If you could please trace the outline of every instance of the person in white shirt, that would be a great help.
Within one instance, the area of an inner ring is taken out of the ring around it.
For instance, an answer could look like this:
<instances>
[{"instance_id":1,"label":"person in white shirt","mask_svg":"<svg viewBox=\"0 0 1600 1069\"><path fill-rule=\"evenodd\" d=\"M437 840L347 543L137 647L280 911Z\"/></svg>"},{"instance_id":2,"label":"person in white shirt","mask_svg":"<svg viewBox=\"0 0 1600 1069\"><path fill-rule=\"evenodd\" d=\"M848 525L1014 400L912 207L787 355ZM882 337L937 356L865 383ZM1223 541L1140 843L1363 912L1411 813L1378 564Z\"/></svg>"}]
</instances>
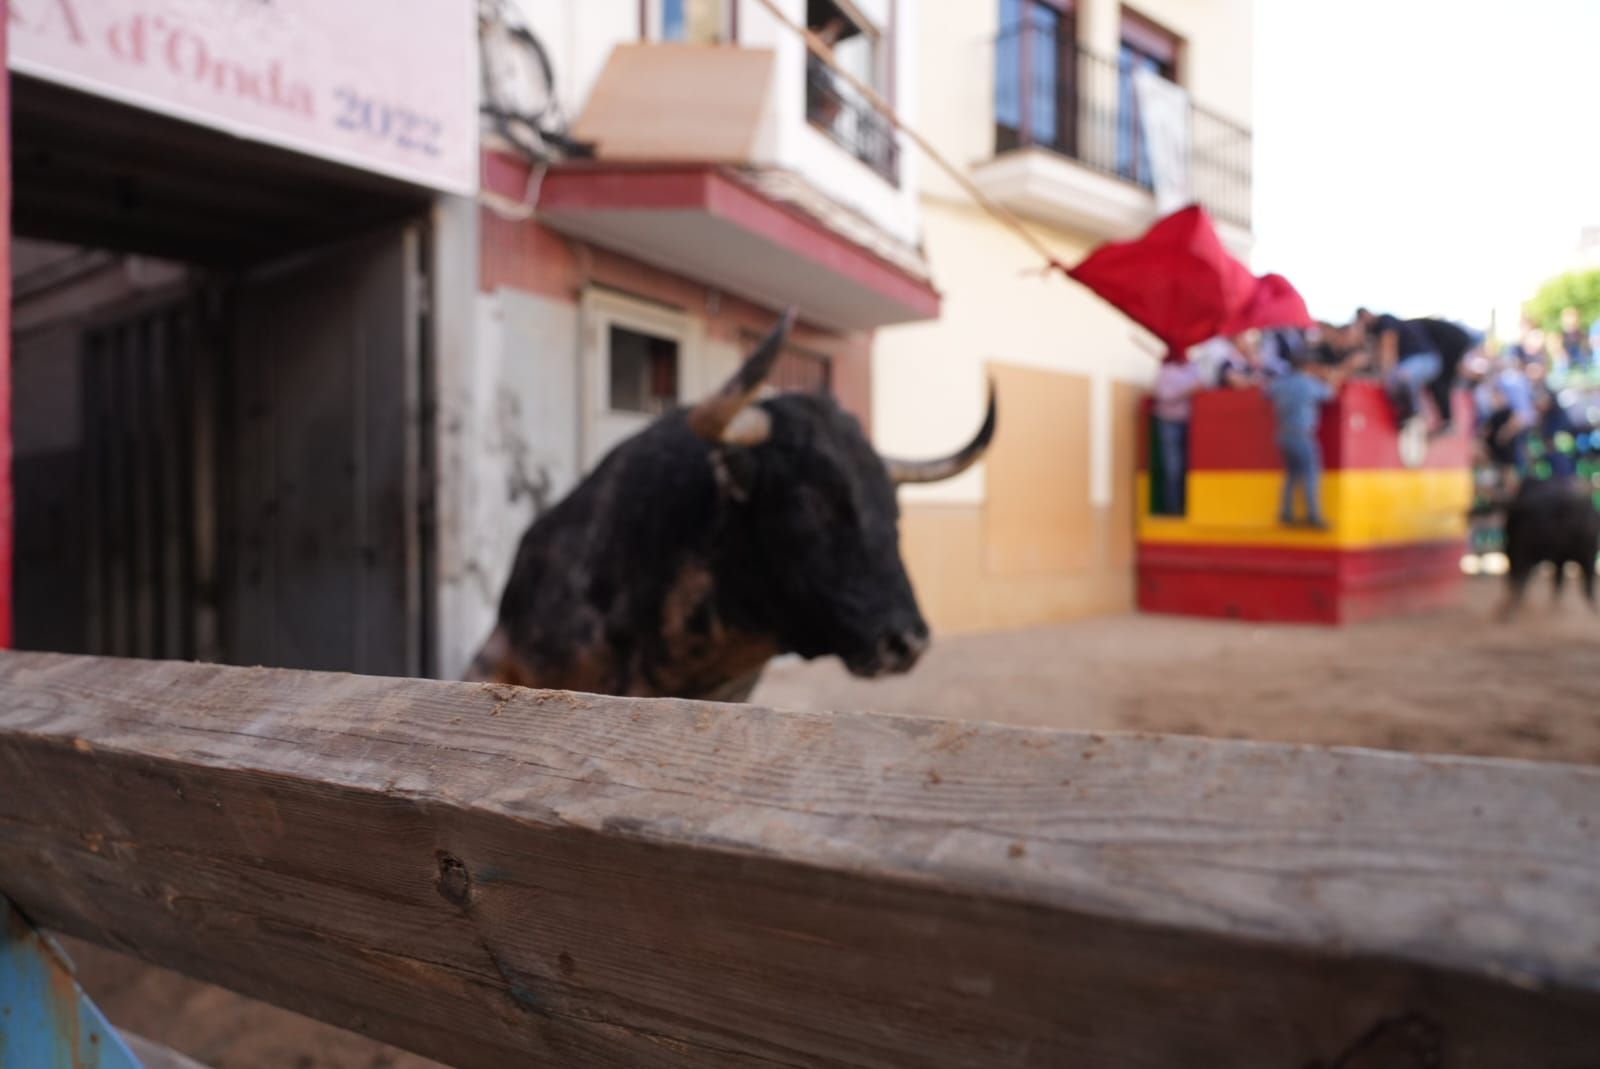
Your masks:
<instances>
[{"instance_id":1,"label":"person in white shirt","mask_svg":"<svg viewBox=\"0 0 1600 1069\"><path fill-rule=\"evenodd\" d=\"M1220 386L1228 384L1223 380L1230 368L1237 368L1248 364L1245 355L1234 339L1219 335L1190 348L1188 352L1189 363L1199 371L1204 381Z\"/></svg>"}]
</instances>

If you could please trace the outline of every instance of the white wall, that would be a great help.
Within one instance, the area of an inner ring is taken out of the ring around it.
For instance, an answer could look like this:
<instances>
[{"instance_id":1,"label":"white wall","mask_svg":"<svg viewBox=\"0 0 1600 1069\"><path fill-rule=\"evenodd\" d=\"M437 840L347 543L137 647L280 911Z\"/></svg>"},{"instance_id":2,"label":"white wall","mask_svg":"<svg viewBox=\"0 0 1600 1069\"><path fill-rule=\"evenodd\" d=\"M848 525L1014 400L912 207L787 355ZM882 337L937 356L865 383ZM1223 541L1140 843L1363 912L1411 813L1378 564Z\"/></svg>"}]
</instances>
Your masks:
<instances>
[{"instance_id":1,"label":"white wall","mask_svg":"<svg viewBox=\"0 0 1600 1069\"><path fill-rule=\"evenodd\" d=\"M549 55L556 83L558 99L569 121L578 114L614 45L638 40L639 16L638 0L509 0L521 13Z\"/></svg>"},{"instance_id":2,"label":"white wall","mask_svg":"<svg viewBox=\"0 0 1600 1069\"><path fill-rule=\"evenodd\" d=\"M986 160L994 153L994 42L999 30L1000 0L975 0L938 5L937 14L930 7L923 10L915 40L918 57L917 94L922 116L917 128L949 160L958 167L968 167ZM928 163L922 170L921 193L966 202L968 196L940 168Z\"/></svg>"},{"instance_id":3,"label":"white wall","mask_svg":"<svg viewBox=\"0 0 1600 1069\"><path fill-rule=\"evenodd\" d=\"M529 522L572 489L579 476L578 310L575 304L506 290L477 296L472 312L473 345L441 370L438 425L441 438L438 525L438 668L443 677L457 678L493 625L517 543Z\"/></svg>"},{"instance_id":4,"label":"white wall","mask_svg":"<svg viewBox=\"0 0 1600 1069\"><path fill-rule=\"evenodd\" d=\"M1186 42L1180 77L1197 104L1247 127L1252 123L1254 24L1253 12L1255 0L1139 0L1129 6L1181 36ZM1112 34L1099 50L1113 55L1116 42L1115 16L1111 17ZM1118 0L1091 0L1091 4L1114 10Z\"/></svg>"},{"instance_id":5,"label":"white wall","mask_svg":"<svg viewBox=\"0 0 1600 1069\"><path fill-rule=\"evenodd\" d=\"M945 454L972 435L983 415L985 364L998 362L1081 374L1091 379L1091 455L1061 461L1089 465L1091 498L1097 505L1110 502L1110 399L1112 381L1151 382L1159 360L1147 335L1084 288L1057 273L1041 276L1033 251L974 207L930 200L924 213L929 255L944 293L942 317L935 322L884 329L876 337L873 364L873 424L875 443L887 454L911 457ZM905 501L974 504L984 499L984 470L981 464L955 480L901 490ZM1088 251L1088 241L1059 231L1035 227L1069 261ZM1000 434L1006 433L1005 399L1000 397Z\"/></svg>"}]
</instances>

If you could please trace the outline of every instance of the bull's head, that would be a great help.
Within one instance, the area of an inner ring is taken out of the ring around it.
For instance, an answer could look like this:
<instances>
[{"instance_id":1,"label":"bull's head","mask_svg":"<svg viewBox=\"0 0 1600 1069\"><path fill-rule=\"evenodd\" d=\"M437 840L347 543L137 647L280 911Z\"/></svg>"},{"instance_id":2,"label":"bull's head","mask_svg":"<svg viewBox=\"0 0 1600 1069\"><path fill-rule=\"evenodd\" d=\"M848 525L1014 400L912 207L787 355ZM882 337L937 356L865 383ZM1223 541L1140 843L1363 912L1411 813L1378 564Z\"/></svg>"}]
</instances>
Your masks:
<instances>
[{"instance_id":1,"label":"bull's head","mask_svg":"<svg viewBox=\"0 0 1600 1069\"><path fill-rule=\"evenodd\" d=\"M937 460L905 461L879 457L867 440L858 421L827 397L792 393L760 399L761 386L777 360L795 315L792 309L720 390L688 411L688 424L696 435L711 445L710 460L721 492L738 518L723 550L748 589L722 592L742 601L742 610L774 632L782 646L809 658L836 653L856 676L908 671L926 647L929 635L899 554L896 484L944 480L968 468L982 456L995 432L997 414L992 382L985 421L974 439L958 452Z\"/></svg>"}]
</instances>

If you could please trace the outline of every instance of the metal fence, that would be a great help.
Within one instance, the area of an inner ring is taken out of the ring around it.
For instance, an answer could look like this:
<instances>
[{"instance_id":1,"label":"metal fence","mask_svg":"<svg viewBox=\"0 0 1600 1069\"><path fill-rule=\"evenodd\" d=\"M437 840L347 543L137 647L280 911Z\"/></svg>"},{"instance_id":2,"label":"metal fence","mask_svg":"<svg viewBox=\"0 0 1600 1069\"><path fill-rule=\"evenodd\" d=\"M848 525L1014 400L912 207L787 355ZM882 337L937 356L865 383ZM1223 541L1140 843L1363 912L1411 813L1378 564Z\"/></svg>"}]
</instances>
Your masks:
<instances>
[{"instance_id":1,"label":"metal fence","mask_svg":"<svg viewBox=\"0 0 1600 1069\"><path fill-rule=\"evenodd\" d=\"M806 111L808 121L852 155L891 183L899 184L899 144L894 126L856 91L813 56L807 56Z\"/></svg>"},{"instance_id":2,"label":"metal fence","mask_svg":"<svg viewBox=\"0 0 1600 1069\"><path fill-rule=\"evenodd\" d=\"M1153 184L1129 61L1101 56L1049 29L1021 24L1002 33L995 40L995 120L997 153L1028 146L1042 147L1072 159L1093 170L1148 189ZM1190 105L1191 179L1195 198L1219 219L1247 227L1251 224L1251 131L1202 107Z\"/></svg>"},{"instance_id":3,"label":"metal fence","mask_svg":"<svg viewBox=\"0 0 1600 1069\"><path fill-rule=\"evenodd\" d=\"M185 292L121 318L93 325L82 340L84 446L81 480L85 542L82 569L88 650L112 655L190 659L202 653L195 625L203 598L196 525L198 502L207 495L197 484L211 459L196 456L196 414L209 410L209 400L195 396L212 378L206 368L210 326L201 292Z\"/></svg>"}]
</instances>

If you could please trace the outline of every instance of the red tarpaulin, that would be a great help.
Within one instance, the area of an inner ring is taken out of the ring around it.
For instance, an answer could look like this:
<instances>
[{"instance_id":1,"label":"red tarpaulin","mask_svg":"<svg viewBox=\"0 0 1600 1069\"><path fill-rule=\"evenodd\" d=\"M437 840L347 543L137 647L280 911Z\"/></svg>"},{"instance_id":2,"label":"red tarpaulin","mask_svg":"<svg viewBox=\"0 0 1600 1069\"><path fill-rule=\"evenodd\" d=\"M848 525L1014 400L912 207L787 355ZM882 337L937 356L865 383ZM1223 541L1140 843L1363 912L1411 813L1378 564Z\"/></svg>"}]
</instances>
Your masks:
<instances>
[{"instance_id":1,"label":"red tarpaulin","mask_svg":"<svg viewBox=\"0 0 1600 1069\"><path fill-rule=\"evenodd\" d=\"M1240 312L1224 324L1218 333L1231 335L1252 328L1298 327L1308 328L1314 325L1303 298L1284 276L1277 274L1268 274L1256 278L1251 298Z\"/></svg>"},{"instance_id":2,"label":"red tarpaulin","mask_svg":"<svg viewBox=\"0 0 1600 1069\"><path fill-rule=\"evenodd\" d=\"M1188 348L1219 335L1232 334L1255 327L1309 327L1314 325L1303 300L1287 279L1275 274L1257 277L1224 247L1206 211L1196 204L1158 221L1143 237L1130 241L1103 244L1067 273L1157 336L1168 348L1168 359L1182 359Z\"/></svg>"}]
</instances>

